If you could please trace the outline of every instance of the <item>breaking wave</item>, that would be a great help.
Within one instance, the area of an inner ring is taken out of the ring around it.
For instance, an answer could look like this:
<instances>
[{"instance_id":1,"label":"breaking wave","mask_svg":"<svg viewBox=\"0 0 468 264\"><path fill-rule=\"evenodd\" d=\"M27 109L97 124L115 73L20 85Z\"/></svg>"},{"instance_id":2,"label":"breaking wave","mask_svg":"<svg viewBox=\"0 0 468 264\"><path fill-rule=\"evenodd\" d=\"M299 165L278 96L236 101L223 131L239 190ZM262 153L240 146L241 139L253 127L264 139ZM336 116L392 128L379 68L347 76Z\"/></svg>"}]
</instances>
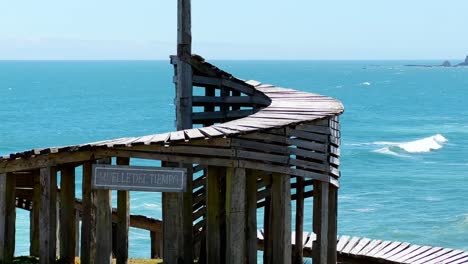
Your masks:
<instances>
[{"instance_id":1,"label":"breaking wave","mask_svg":"<svg viewBox=\"0 0 468 264\"><path fill-rule=\"evenodd\" d=\"M442 134L437 134L432 136L412 141L406 142L374 142L373 145L384 145L384 147L379 149L375 150L375 152L383 154L398 156L408 156L404 154L413 153L424 153L429 152L443 148L443 145L448 141Z\"/></svg>"}]
</instances>

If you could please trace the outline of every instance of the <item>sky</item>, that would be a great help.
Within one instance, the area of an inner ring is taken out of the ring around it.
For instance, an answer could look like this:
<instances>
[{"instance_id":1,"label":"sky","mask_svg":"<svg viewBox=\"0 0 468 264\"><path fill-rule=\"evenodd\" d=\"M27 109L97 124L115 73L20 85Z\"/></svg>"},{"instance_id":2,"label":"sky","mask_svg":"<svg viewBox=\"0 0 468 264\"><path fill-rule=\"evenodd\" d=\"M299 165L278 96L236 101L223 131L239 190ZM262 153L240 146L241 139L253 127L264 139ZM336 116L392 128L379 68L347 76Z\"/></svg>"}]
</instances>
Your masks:
<instances>
[{"instance_id":1,"label":"sky","mask_svg":"<svg viewBox=\"0 0 468 264\"><path fill-rule=\"evenodd\" d=\"M280 0L192 0L192 24L193 52L210 59L273 60L344 60L451 59L462 60L468 53L468 1L462 0ZM177 0L171 0L39 0L0 0L0 60L123 60L128 59L143 60L166 59L175 52L176 42Z\"/></svg>"}]
</instances>

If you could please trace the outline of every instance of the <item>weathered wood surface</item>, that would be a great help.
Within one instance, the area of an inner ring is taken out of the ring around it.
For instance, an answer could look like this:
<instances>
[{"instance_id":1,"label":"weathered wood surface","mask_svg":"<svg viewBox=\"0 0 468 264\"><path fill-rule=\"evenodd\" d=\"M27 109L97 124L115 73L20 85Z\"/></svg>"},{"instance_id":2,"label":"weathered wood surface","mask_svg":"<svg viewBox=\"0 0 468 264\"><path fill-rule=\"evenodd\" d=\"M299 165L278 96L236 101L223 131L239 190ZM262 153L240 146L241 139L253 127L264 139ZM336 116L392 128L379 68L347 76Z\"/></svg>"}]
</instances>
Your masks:
<instances>
[{"instance_id":1,"label":"weathered wood surface","mask_svg":"<svg viewBox=\"0 0 468 264\"><path fill-rule=\"evenodd\" d=\"M96 226L95 224L96 232L96 242L95 263L104 264L111 264L112 262L112 196L111 190L91 190L96 193ZM112 160L108 159L97 160L97 164L110 164Z\"/></svg>"},{"instance_id":2,"label":"weathered wood surface","mask_svg":"<svg viewBox=\"0 0 468 264\"><path fill-rule=\"evenodd\" d=\"M39 216L39 238L40 242L39 247L39 259L41 264L50 264L55 263L56 257L56 243L57 235L56 231L57 225L57 208L56 210L57 202L57 172L55 167L40 168L40 180L41 198Z\"/></svg>"},{"instance_id":3,"label":"weathered wood surface","mask_svg":"<svg viewBox=\"0 0 468 264\"><path fill-rule=\"evenodd\" d=\"M128 248L129 240L128 240L130 221L130 196L129 191L120 191L120 189L117 193L117 218L118 216L117 224L116 243L115 247L117 252L115 252L117 264L128 264ZM119 165L130 165L130 158L117 158L116 162L118 166Z\"/></svg>"},{"instance_id":4,"label":"weathered wood surface","mask_svg":"<svg viewBox=\"0 0 468 264\"><path fill-rule=\"evenodd\" d=\"M96 221L96 196L94 191L92 191L91 185L92 175L92 162L86 162L83 166L82 189L82 214L81 237L81 248L80 260L82 264L95 264L94 259L96 252L96 227L95 229Z\"/></svg>"},{"instance_id":5,"label":"weathered wood surface","mask_svg":"<svg viewBox=\"0 0 468 264\"><path fill-rule=\"evenodd\" d=\"M75 219L75 166L68 166L61 169L61 179L60 186L61 188L60 197L60 256L61 260L65 263L73 264L75 259L76 240L76 224L73 220Z\"/></svg>"},{"instance_id":6,"label":"weathered wood surface","mask_svg":"<svg viewBox=\"0 0 468 264\"><path fill-rule=\"evenodd\" d=\"M245 169L241 168L227 168L226 189L226 256L225 263L230 264L241 264L245 262L246 254L246 232L245 228L246 222L246 174Z\"/></svg>"},{"instance_id":7,"label":"weathered wood surface","mask_svg":"<svg viewBox=\"0 0 468 264\"><path fill-rule=\"evenodd\" d=\"M206 200L207 212L206 253L206 259L208 264L222 263L225 257L221 255L222 251L222 231L223 211L224 207L221 203L222 199L221 196L226 194L224 193L222 181L225 177L226 170L221 167L217 167L209 166L207 169L207 202Z\"/></svg>"},{"instance_id":8,"label":"weathered wood surface","mask_svg":"<svg viewBox=\"0 0 468 264\"><path fill-rule=\"evenodd\" d=\"M12 263L14 254L15 246L15 228L16 217L15 194L16 177L11 173L6 173L4 174L0 174L0 263Z\"/></svg>"}]
</instances>

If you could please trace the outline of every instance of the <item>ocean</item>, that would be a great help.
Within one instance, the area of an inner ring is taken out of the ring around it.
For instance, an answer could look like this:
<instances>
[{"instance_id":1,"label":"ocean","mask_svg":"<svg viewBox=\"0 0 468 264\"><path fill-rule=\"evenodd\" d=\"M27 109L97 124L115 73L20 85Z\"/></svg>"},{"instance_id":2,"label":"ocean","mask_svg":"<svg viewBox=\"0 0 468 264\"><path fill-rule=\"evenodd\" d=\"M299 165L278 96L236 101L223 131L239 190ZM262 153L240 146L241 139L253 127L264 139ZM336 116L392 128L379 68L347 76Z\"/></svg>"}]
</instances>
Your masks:
<instances>
[{"instance_id":1,"label":"ocean","mask_svg":"<svg viewBox=\"0 0 468 264\"><path fill-rule=\"evenodd\" d=\"M439 64L440 61L214 61L214 64L242 79L252 79L285 87L332 96L342 101L346 112L341 116L342 132L342 159L339 199L339 234L400 241L468 250L468 203L465 199L468 189L468 68L430 68L406 67L405 64ZM137 136L174 130L174 86L172 82L173 69L168 61L0 61L0 155L35 148L75 144L129 136ZM131 192L131 212L161 219L161 195L156 193ZM29 213L17 209L16 255L27 255L29 251ZM130 229L130 256L148 258L150 253L148 232ZM305 229L311 231L312 205L310 201L306 205ZM151 162L136 160L132 165L147 165ZM77 196L81 196L81 185L77 183Z\"/></svg>"}]
</instances>

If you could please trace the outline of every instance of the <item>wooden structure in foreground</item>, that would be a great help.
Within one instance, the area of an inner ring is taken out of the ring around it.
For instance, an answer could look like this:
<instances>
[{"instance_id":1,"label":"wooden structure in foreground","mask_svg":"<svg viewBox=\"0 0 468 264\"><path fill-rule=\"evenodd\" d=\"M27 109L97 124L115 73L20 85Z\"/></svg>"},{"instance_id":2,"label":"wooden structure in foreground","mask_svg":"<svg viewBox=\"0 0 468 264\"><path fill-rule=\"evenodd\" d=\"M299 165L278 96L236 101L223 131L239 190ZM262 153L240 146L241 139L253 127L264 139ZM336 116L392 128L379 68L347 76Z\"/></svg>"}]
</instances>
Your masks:
<instances>
[{"instance_id":1,"label":"wooden structure in foreground","mask_svg":"<svg viewBox=\"0 0 468 264\"><path fill-rule=\"evenodd\" d=\"M162 253L165 263L191 263L196 259L201 263L257 263L257 223L262 221L265 229L264 263L301 263L303 256L302 248L291 248L291 198L296 201L297 212L295 216L297 241L301 241L304 225L311 225L317 236L313 263L336 263L336 230L339 153L340 139L338 117L343 111L342 104L332 98L238 79L191 54L190 0L179 0L177 56L170 58L175 68L177 131L160 134L110 140L80 145L28 150L0 158L0 242L0 260L9 264L14 251L15 197L27 196L32 200L31 233L31 255L39 256L41 263L53 263L57 256L71 263L76 253L77 232L81 238L80 253L81 263L110 263L113 247L118 263L126 263L128 258L128 230L131 220L129 212L129 191L118 191L116 211L112 211L110 190L94 190L91 183L93 163L129 165L132 158L155 160L167 167L185 167L188 173L187 191L182 193L163 192L163 248ZM78 218L74 191L77 176L82 179L81 231L71 219ZM304 223L304 201L308 198L314 198L313 222ZM257 219L257 208L265 209L264 219ZM75 169L82 166L82 175L75 175ZM114 242L112 235L113 217L115 221ZM56 183L60 174L60 192Z\"/></svg>"}]
</instances>

